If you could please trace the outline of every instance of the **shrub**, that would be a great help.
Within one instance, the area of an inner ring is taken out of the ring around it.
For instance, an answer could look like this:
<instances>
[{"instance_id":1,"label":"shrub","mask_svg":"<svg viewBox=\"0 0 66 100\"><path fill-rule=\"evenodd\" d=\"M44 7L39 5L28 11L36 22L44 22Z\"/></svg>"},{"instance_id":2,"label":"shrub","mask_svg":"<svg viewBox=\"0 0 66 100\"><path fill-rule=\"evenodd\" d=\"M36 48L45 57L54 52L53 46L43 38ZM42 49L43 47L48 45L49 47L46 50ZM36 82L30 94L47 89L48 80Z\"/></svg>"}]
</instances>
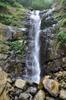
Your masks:
<instances>
[{"instance_id":1,"label":"shrub","mask_svg":"<svg viewBox=\"0 0 66 100\"><path fill-rule=\"evenodd\" d=\"M25 45L25 40L19 40L17 41L10 42L8 43L10 46L10 52L11 50L15 51L15 54L19 54L23 56L25 52L25 47L26 43Z\"/></svg>"},{"instance_id":2,"label":"shrub","mask_svg":"<svg viewBox=\"0 0 66 100\"><path fill-rule=\"evenodd\" d=\"M4 14L0 14L0 22L7 25L10 25L12 21L12 16Z\"/></svg>"}]
</instances>

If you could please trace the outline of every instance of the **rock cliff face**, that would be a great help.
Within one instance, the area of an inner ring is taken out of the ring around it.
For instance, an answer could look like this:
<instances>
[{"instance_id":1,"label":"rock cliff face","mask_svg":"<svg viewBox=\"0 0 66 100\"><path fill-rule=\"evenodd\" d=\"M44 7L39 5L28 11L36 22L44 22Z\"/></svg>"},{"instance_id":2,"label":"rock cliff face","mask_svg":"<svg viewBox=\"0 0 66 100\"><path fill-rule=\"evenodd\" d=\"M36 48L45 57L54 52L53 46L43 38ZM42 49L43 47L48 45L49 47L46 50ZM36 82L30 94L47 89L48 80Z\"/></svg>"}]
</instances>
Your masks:
<instances>
[{"instance_id":1,"label":"rock cliff face","mask_svg":"<svg viewBox=\"0 0 66 100\"><path fill-rule=\"evenodd\" d=\"M46 14L44 14L41 25L41 29L40 42L40 47L41 45L40 50L40 58L41 68L42 72L41 70L42 73L41 76L45 74L51 73L52 72L56 72L63 69L62 67L64 66L63 63L63 59L65 56L64 51L60 48L58 48L57 43L57 34L59 31L59 25L57 20L53 18L53 13L50 14L49 13L47 17ZM45 10L44 12L46 13Z\"/></svg>"},{"instance_id":2,"label":"rock cliff face","mask_svg":"<svg viewBox=\"0 0 66 100\"><path fill-rule=\"evenodd\" d=\"M25 59L25 51L26 39L25 41L26 28L18 28L9 26L1 25L1 29L0 32L1 30L0 39L0 66L6 71L12 73L10 72L14 72L14 75L17 73L20 73L20 70L24 70L22 68L23 65L24 67ZM16 70L16 73L15 72Z\"/></svg>"},{"instance_id":3,"label":"rock cliff face","mask_svg":"<svg viewBox=\"0 0 66 100\"><path fill-rule=\"evenodd\" d=\"M40 38L39 42L40 40L40 59L41 73L41 78L45 73L46 75L49 71L50 74L51 71L55 71L53 72L60 70L61 68L60 69L61 63L60 58L59 60L55 58L57 58L61 55L60 54L56 55L57 54L56 49L56 43L55 42L57 38L56 36L57 34L57 30L58 32L59 28L57 20L56 21L53 17L53 13L52 13L54 9L48 9L50 10L45 10L42 12L40 12L41 20L41 27ZM29 16L28 15L27 20L26 27L28 28L27 39L27 41L30 41L29 34L29 30L31 29L30 25L31 26L29 22L30 22ZM29 56L29 53L31 49L32 48L28 49L28 52L27 52ZM28 46L27 44L27 48L30 48Z\"/></svg>"},{"instance_id":4,"label":"rock cliff face","mask_svg":"<svg viewBox=\"0 0 66 100\"><path fill-rule=\"evenodd\" d=\"M20 4L16 1L14 0L8 1L10 0L3 1L5 0L1 0L0 3L0 65L4 70L8 72L13 72L13 70L15 74L15 68L16 64L18 66L20 66L16 68L20 70L20 67L22 71L22 64L24 67L23 63L24 65L25 53L25 48L26 42L25 38L26 28L25 30L24 25L23 21L24 21L27 10ZM11 70L8 69L12 68L11 69Z\"/></svg>"}]
</instances>

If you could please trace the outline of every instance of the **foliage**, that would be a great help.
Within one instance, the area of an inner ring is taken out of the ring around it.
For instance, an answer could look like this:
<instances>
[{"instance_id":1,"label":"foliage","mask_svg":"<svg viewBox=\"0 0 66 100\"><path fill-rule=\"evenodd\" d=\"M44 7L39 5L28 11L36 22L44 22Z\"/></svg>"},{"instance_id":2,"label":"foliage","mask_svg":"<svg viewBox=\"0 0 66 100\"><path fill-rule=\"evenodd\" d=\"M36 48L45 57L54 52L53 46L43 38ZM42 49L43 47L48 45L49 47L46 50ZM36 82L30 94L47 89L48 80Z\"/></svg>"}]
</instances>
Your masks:
<instances>
[{"instance_id":1,"label":"foliage","mask_svg":"<svg viewBox=\"0 0 66 100\"><path fill-rule=\"evenodd\" d=\"M22 40L18 41L9 42L10 48L10 50L14 50L17 54L22 54L23 56L25 49L24 51L25 46L25 42L23 40L21 41Z\"/></svg>"},{"instance_id":2,"label":"foliage","mask_svg":"<svg viewBox=\"0 0 66 100\"><path fill-rule=\"evenodd\" d=\"M2 2L0 0L0 8L7 8L7 5L6 5Z\"/></svg>"},{"instance_id":3,"label":"foliage","mask_svg":"<svg viewBox=\"0 0 66 100\"><path fill-rule=\"evenodd\" d=\"M23 27L25 25L21 22L24 20L26 13L25 14L26 10L24 7L14 0L10 1L12 0L0 0L0 22L6 25L11 25L21 27Z\"/></svg>"},{"instance_id":4,"label":"foliage","mask_svg":"<svg viewBox=\"0 0 66 100\"><path fill-rule=\"evenodd\" d=\"M59 33L58 31L57 39L59 46L63 46L64 44L65 42L66 44L66 29L65 31L66 23L66 16L65 18L66 14L65 10L66 8L66 4L65 6L66 0L55 0L56 2L55 1L56 5L56 9L57 9L54 16L58 21L59 27Z\"/></svg>"},{"instance_id":5,"label":"foliage","mask_svg":"<svg viewBox=\"0 0 66 100\"><path fill-rule=\"evenodd\" d=\"M5 52L9 52L14 51L16 55L19 55L23 57L25 53L25 48L26 44L25 40L17 40L12 42L10 41L6 41L0 40L0 52L4 53Z\"/></svg>"},{"instance_id":6,"label":"foliage","mask_svg":"<svg viewBox=\"0 0 66 100\"><path fill-rule=\"evenodd\" d=\"M59 42L63 45L65 42L66 44L66 32L61 31L61 32L58 33L58 42Z\"/></svg>"},{"instance_id":7,"label":"foliage","mask_svg":"<svg viewBox=\"0 0 66 100\"><path fill-rule=\"evenodd\" d=\"M13 6L17 6L16 3L17 3L16 0L0 0L0 3L3 4L6 6L7 5L9 4L9 5ZM6 4L6 5L5 5L5 4Z\"/></svg>"},{"instance_id":8,"label":"foliage","mask_svg":"<svg viewBox=\"0 0 66 100\"><path fill-rule=\"evenodd\" d=\"M4 14L0 14L0 22L7 25L10 25L12 20L12 16Z\"/></svg>"},{"instance_id":9,"label":"foliage","mask_svg":"<svg viewBox=\"0 0 66 100\"><path fill-rule=\"evenodd\" d=\"M22 5L27 7L31 5L32 1L33 0L28 0L28 3L27 0L17 0L21 5L22 3Z\"/></svg>"},{"instance_id":10,"label":"foliage","mask_svg":"<svg viewBox=\"0 0 66 100\"><path fill-rule=\"evenodd\" d=\"M65 17L62 21L61 25L62 27L66 27L66 19Z\"/></svg>"},{"instance_id":11,"label":"foliage","mask_svg":"<svg viewBox=\"0 0 66 100\"><path fill-rule=\"evenodd\" d=\"M28 0L28 3L27 0L19 0L21 1L17 0L18 2L22 3L22 5L29 8L32 7L34 9L44 9L49 8L53 1L54 0Z\"/></svg>"},{"instance_id":12,"label":"foliage","mask_svg":"<svg viewBox=\"0 0 66 100\"><path fill-rule=\"evenodd\" d=\"M35 9L40 9L38 8L43 9L50 8L50 4L51 5L53 0L48 1L50 0L33 0L32 3L32 7Z\"/></svg>"}]
</instances>

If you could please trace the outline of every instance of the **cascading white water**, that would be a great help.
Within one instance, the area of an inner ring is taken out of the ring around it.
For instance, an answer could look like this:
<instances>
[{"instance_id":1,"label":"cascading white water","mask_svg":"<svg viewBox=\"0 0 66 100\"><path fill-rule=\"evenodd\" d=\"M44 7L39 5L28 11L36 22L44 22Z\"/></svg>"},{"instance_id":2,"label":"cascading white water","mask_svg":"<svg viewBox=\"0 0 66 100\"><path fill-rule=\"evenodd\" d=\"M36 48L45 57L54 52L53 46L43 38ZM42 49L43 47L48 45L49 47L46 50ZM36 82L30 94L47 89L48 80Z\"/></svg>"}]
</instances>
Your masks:
<instances>
[{"instance_id":1,"label":"cascading white water","mask_svg":"<svg viewBox=\"0 0 66 100\"><path fill-rule=\"evenodd\" d=\"M33 20L34 26L35 35L34 46L34 50L32 52L34 59L34 65L31 65L34 67L34 71L36 71L36 76L32 78L35 80L35 81L39 82L40 80L40 69L39 56L39 51L40 47L39 43L40 31L41 19L40 18L39 11L34 12L36 13L32 12L34 13L29 17ZM35 78L36 79L34 79L34 78Z\"/></svg>"},{"instance_id":2,"label":"cascading white water","mask_svg":"<svg viewBox=\"0 0 66 100\"><path fill-rule=\"evenodd\" d=\"M31 26L29 32L29 39L30 37L29 42L29 50L27 51L31 51L30 52L27 57L26 62L27 70L26 71L26 75L25 76L27 77L25 78L34 82L39 83L40 79L40 69L39 56L40 45L39 44L40 30L41 21L40 16L39 12L40 13L37 9L36 11L31 11L30 18L30 22Z\"/></svg>"}]
</instances>

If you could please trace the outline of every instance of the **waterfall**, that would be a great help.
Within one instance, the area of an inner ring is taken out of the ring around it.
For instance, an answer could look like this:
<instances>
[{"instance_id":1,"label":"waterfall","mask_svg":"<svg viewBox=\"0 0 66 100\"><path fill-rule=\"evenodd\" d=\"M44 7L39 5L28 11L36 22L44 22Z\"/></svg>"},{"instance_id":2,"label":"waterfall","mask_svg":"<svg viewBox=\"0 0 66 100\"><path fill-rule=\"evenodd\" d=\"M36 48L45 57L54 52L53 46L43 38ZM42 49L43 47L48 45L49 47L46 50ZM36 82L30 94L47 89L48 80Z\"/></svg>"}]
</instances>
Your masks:
<instances>
[{"instance_id":1,"label":"waterfall","mask_svg":"<svg viewBox=\"0 0 66 100\"><path fill-rule=\"evenodd\" d=\"M40 44L39 43L40 31L40 27L41 23L40 14L38 13L41 13L37 10L35 11L31 11L30 16L30 25L29 34L28 38L29 36L28 42L29 40L27 53L26 60L26 64L27 68L26 69L26 73L24 77L26 78L24 79L30 80L36 83L39 83L40 81L40 69L39 56Z\"/></svg>"}]
</instances>

